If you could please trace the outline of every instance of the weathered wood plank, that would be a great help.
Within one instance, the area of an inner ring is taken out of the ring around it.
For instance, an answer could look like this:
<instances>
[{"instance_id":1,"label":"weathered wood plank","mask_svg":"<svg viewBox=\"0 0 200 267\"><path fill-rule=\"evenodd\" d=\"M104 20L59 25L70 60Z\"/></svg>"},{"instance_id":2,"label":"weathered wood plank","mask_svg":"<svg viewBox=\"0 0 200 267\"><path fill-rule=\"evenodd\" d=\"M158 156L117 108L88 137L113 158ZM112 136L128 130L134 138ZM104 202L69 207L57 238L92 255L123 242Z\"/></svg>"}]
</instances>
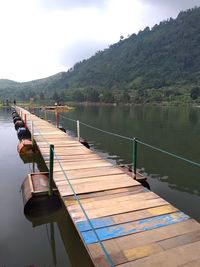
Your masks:
<instances>
[{"instance_id":1,"label":"weathered wood plank","mask_svg":"<svg viewBox=\"0 0 200 267\"><path fill-rule=\"evenodd\" d=\"M62 164L62 168L61 168L59 163L55 162L54 165L54 171L57 171L62 170L62 169L67 171L72 170L81 169L83 170L89 168L104 167L108 166L112 166L112 164L108 162L101 160L93 160L95 161L85 162L80 162L75 164L73 161L73 163L69 162L69 163L66 162ZM47 165L48 167L48 163L47 161Z\"/></svg>"},{"instance_id":2,"label":"weathered wood plank","mask_svg":"<svg viewBox=\"0 0 200 267\"><path fill-rule=\"evenodd\" d=\"M179 211L174 213L161 215L154 217L126 223L116 225L106 226L107 222L106 223L104 218L102 221L102 227L96 226L99 228L96 228L96 232L98 236L101 241L131 234L150 230L156 228L165 227L169 225L184 221L189 219L189 217L183 213ZM98 242L98 241L93 231L88 225L89 229L81 224L77 223L76 225L81 233L84 240L86 244L90 244ZM162 245L159 247L163 249ZM129 250L127 253L131 252Z\"/></svg>"},{"instance_id":3,"label":"weathered wood plank","mask_svg":"<svg viewBox=\"0 0 200 267\"><path fill-rule=\"evenodd\" d=\"M111 175L120 174L124 174L124 172L118 168L117 168L113 166L105 166L105 167L87 168L84 169L84 173L83 171L78 169L74 170L69 170L68 169L67 174L69 178L70 179L88 178L90 177L99 176ZM55 171L54 169L54 178L55 180L59 180L60 177L63 177L63 172L61 171Z\"/></svg>"},{"instance_id":4,"label":"weathered wood plank","mask_svg":"<svg viewBox=\"0 0 200 267\"><path fill-rule=\"evenodd\" d=\"M144 188L140 185L137 186L127 187L116 189L107 190L103 191L99 191L94 193L83 194L79 195L79 200L81 200L81 203L87 203L99 200L111 199L117 196L119 197L122 196L126 196L135 194L145 192ZM74 196L68 196L63 198L67 201L68 205L77 205L77 200L75 200Z\"/></svg>"},{"instance_id":5,"label":"weathered wood plank","mask_svg":"<svg viewBox=\"0 0 200 267\"><path fill-rule=\"evenodd\" d=\"M199 267L200 265L200 259L196 259L198 260L194 260L185 264L180 266L181 267Z\"/></svg>"},{"instance_id":6,"label":"weathered wood plank","mask_svg":"<svg viewBox=\"0 0 200 267\"><path fill-rule=\"evenodd\" d=\"M121 182L131 184L132 186L137 185L135 186L139 185L138 182L132 179L129 179L126 174L118 174L114 175L98 176L95 176L87 178L75 179L71 180L71 182L73 185L78 184L91 183L89 184L95 183L98 190L99 183L116 183ZM61 186L64 185L68 185L68 181L64 180L66 181L56 181L56 184Z\"/></svg>"},{"instance_id":7,"label":"weathered wood plank","mask_svg":"<svg viewBox=\"0 0 200 267\"><path fill-rule=\"evenodd\" d=\"M135 212L130 212L114 215L109 216L101 218L91 219L90 221L92 225L96 228L96 226L107 226L124 223L134 221L140 220L170 213L177 212L177 209L172 206L167 204L167 205L152 208L143 210L133 211ZM79 226L87 230L91 228L86 220L74 219L74 222L79 224ZM82 199L81 202L82 204Z\"/></svg>"},{"instance_id":8,"label":"weathered wood plank","mask_svg":"<svg viewBox=\"0 0 200 267\"><path fill-rule=\"evenodd\" d=\"M124 236L116 239L112 239L104 241L102 241L107 251L116 265L124 263L131 261L130 256L131 258L131 253L125 253L135 248L141 248L150 246L152 244L156 244L160 242L181 236L187 234L200 231L200 225L195 221L190 219L179 223L170 225L165 227L153 229L148 231L132 234L128 236ZM106 262L105 256L103 252L98 243L88 245L91 254L95 262L99 263ZM119 254L121 255L120 259L117 255ZM102 266L100 265L97 264L97 266Z\"/></svg>"},{"instance_id":9,"label":"weathered wood plank","mask_svg":"<svg viewBox=\"0 0 200 267\"><path fill-rule=\"evenodd\" d=\"M71 183L73 187L76 194L80 194L92 192L96 192L111 189L133 186L136 182L133 180L127 179L127 177L123 179L120 178L119 174L118 177L108 179L107 176L105 178L104 176L96 178L89 178L75 179L71 180ZM59 182L55 181L56 185L62 197L63 196L73 195L73 193L70 187L68 182L66 181Z\"/></svg>"},{"instance_id":10,"label":"weathered wood plank","mask_svg":"<svg viewBox=\"0 0 200 267\"><path fill-rule=\"evenodd\" d=\"M94 209L94 208L96 209L105 208L109 206L113 206L111 207L117 209L119 205L126 205L130 203L130 204L135 205L140 201L142 201L150 199L159 199L159 197L154 193L150 191L146 191L148 192L137 193L139 194L134 194L126 196L116 196L111 199L107 200L97 200L92 202L87 203L83 203L84 208L88 210L91 208ZM69 210L72 210L77 208L77 205L76 205L69 207ZM131 180L132 185L134 185L135 180ZM75 179L74 184L76 181Z\"/></svg>"},{"instance_id":11,"label":"weathered wood plank","mask_svg":"<svg viewBox=\"0 0 200 267\"><path fill-rule=\"evenodd\" d=\"M72 162L73 164L73 162L77 165L78 163L76 162L86 162L90 161L90 162L94 160L102 160L102 158L97 155L93 154L88 154L87 157L83 157L82 155L71 156L67 155L60 155L58 156L59 160L62 160L62 164L66 163L65 162L69 163L67 162ZM44 158L48 163L48 159L47 161L45 156ZM57 159L54 160L57 161Z\"/></svg>"},{"instance_id":12,"label":"weathered wood plank","mask_svg":"<svg viewBox=\"0 0 200 267\"><path fill-rule=\"evenodd\" d=\"M155 194L146 190L137 182L119 168L111 163L103 159L98 155L84 147L78 140L61 131L51 124L22 109L23 114L27 114L27 124L30 129L33 120L34 130L34 138L44 159L47 166L49 165L49 144L54 144L55 151L54 174L54 180L60 193L62 199L76 227L80 232L80 236L84 242L96 266L109 266L104 254L96 242L96 238L81 209L74 197L65 175L66 174L76 193L79 197L80 201L92 223L104 245L115 265L140 267L145 266L165 266L176 267L180 266L184 267L199 266L200 260L200 225L159 197ZM62 165L62 169L58 162L58 158Z\"/></svg>"},{"instance_id":13,"label":"weathered wood plank","mask_svg":"<svg viewBox=\"0 0 200 267\"><path fill-rule=\"evenodd\" d=\"M99 217L103 217L128 212L140 210L161 206L169 203L167 203L167 202L162 199L159 198L155 199L154 199L139 201L136 203L128 202L130 203L124 202L120 205L118 207L108 206L108 207L91 210L92 209L87 210L87 214L90 219L94 219ZM71 216L74 220L84 220L85 218L80 208L70 210L70 206L69 209L66 202L65 204Z\"/></svg>"},{"instance_id":14,"label":"weathered wood plank","mask_svg":"<svg viewBox=\"0 0 200 267\"><path fill-rule=\"evenodd\" d=\"M178 247L169 250L154 254L148 257L126 263L118 266L123 267L152 267L152 266L157 267L161 267L159 266L166 267L177 267L192 261L200 259L200 241L197 242Z\"/></svg>"}]
</instances>

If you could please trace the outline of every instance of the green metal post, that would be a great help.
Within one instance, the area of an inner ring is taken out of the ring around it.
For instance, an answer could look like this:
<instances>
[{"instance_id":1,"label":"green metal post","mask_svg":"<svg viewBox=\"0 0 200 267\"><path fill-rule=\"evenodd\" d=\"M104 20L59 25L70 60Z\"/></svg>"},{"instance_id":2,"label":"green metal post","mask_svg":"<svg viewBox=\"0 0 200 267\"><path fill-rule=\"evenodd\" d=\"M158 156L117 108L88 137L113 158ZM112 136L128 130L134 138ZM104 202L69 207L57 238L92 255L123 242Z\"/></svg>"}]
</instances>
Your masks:
<instances>
[{"instance_id":1,"label":"green metal post","mask_svg":"<svg viewBox=\"0 0 200 267\"><path fill-rule=\"evenodd\" d=\"M133 175L134 179L136 179L136 175L137 161L137 138L133 138L133 168L132 166Z\"/></svg>"},{"instance_id":2,"label":"green metal post","mask_svg":"<svg viewBox=\"0 0 200 267\"><path fill-rule=\"evenodd\" d=\"M49 195L51 196L53 192L53 173L54 157L54 145L50 144L50 159L49 174Z\"/></svg>"},{"instance_id":3,"label":"green metal post","mask_svg":"<svg viewBox=\"0 0 200 267\"><path fill-rule=\"evenodd\" d=\"M27 128L27 121L26 114L24 114L24 127Z\"/></svg>"}]
</instances>

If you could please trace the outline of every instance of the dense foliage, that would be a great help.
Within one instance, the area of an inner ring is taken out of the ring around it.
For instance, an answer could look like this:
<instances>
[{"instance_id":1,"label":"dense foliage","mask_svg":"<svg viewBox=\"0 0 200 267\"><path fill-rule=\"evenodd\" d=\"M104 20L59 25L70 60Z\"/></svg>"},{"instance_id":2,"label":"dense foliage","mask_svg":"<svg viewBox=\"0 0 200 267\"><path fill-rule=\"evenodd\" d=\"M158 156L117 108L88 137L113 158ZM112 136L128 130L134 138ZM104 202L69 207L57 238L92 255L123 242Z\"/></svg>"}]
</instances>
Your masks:
<instances>
[{"instance_id":1,"label":"dense foliage","mask_svg":"<svg viewBox=\"0 0 200 267\"><path fill-rule=\"evenodd\" d=\"M182 102L199 101L200 95L200 8L194 8L180 13L176 19L171 18L156 25L151 30L148 26L144 30L125 39L121 38L119 42L102 51L98 51L95 55L88 59L75 64L73 68L65 72L57 74L48 78L25 83L16 83L4 80L0 82L0 97L6 94L8 96L14 93L17 98L28 99L31 97L40 99L50 97L55 100L66 100L102 102L134 102L138 103L149 102L176 101Z\"/></svg>"}]
</instances>

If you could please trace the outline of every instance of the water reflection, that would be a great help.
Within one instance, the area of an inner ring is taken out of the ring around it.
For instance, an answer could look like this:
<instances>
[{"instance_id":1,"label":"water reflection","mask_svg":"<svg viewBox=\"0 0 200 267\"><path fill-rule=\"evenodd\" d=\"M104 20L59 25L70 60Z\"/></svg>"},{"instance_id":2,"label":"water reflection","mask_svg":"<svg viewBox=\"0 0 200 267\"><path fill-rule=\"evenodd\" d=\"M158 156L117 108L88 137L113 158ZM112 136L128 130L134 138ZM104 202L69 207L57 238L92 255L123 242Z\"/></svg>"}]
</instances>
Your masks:
<instances>
[{"instance_id":1,"label":"water reflection","mask_svg":"<svg viewBox=\"0 0 200 267\"><path fill-rule=\"evenodd\" d=\"M40 153L39 152L38 150L37 152L29 154L21 154L19 155L24 164L29 164L31 172L35 173L36 171L43 172L47 172L48 170L44 161Z\"/></svg>"},{"instance_id":2,"label":"water reflection","mask_svg":"<svg viewBox=\"0 0 200 267\"><path fill-rule=\"evenodd\" d=\"M55 225L59 229L60 235L62 239L65 249L67 257L67 261L66 266L70 267L77 266L87 266L89 267L93 265L83 244L79 239L77 231L72 223L71 219L67 213L66 209L62 202L56 193L53 197L44 196L38 197L33 201L34 203L29 202L24 212L24 214L27 220L31 222L33 227L40 227L45 225L48 242L49 242L51 249L52 260L53 266L57 266L56 240L55 235ZM40 153L38 151L37 153L20 156L23 162L32 166L32 172L46 172L47 168L45 163ZM46 209L41 209L43 205Z\"/></svg>"},{"instance_id":3,"label":"water reflection","mask_svg":"<svg viewBox=\"0 0 200 267\"><path fill-rule=\"evenodd\" d=\"M44 217L32 216L26 216L27 220L31 222L33 227L38 227L45 226L47 238L49 242L50 248L51 246L53 266L57 266L57 249L55 235L55 225L58 228L66 251L66 255L69 255L68 261L65 266L83 266L92 267L93 265L85 249L83 244L77 234L77 232L64 206L62 206L58 211L53 213L48 216Z\"/></svg>"},{"instance_id":4,"label":"water reflection","mask_svg":"<svg viewBox=\"0 0 200 267\"><path fill-rule=\"evenodd\" d=\"M28 173L40 171L46 171L45 165L38 155L28 158L20 158L17 152L17 145L19 141L12 121L11 113L9 109L0 109L0 135L1 143L0 166L1 170L0 185L0 206L1 214L0 227L1 231L0 240L1 247L0 252L0 265L7 266L54 266L61 267L82 266L82 261L86 266L90 266L87 254L83 245L76 231L72 226L74 226L66 216L66 209L62 206L58 212L50 215L37 218L26 218L23 214L23 203L20 190L22 182ZM49 241L46 230L46 225L48 225L48 229ZM29 220L33 221L33 228L32 225Z\"/></svg>"},{"instance_id":5,"label":"water reflection","mask_svg":"<svg viewBox=\"0 0 200 267\"><path fill-rule=\"evenodd\" d=\"M192 126L193 125L194 126L198 123L199 119L198 113L197 113L195 109L191 109L189 112L189 120Z\"/></svg>"}]
</instances>

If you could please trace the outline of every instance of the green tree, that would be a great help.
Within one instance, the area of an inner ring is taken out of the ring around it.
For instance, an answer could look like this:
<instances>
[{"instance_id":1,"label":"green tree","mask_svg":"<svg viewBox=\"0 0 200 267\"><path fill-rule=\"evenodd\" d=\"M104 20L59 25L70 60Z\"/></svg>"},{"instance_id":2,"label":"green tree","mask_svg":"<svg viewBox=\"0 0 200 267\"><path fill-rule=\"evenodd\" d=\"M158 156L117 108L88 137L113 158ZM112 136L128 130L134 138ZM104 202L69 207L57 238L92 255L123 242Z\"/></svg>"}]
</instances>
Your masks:
<instances>
[{"instance_id":1,"label":"green tree","mask_svg":"<svg viewBox=\"0 0 200 267\"><path fill-rule=\"evenodd\" d=\"M101 97L101 101L105 103L113 103L114 102L114 98L113 94L109 91L104 91L106 92L103 92Z\"/></svg>"},{"instance_id":2,"label":"green tree","mask_svg":"<svg viewBox=\"0 0 200 267\"><path fill-rule=\"evenodd\" d=\"M25 93L22 89L19 93L19 98L22 100L26 100L27 98Z\"/></svg>"},{"instance_id":3,"label":"green tree","mask_svg":"<svg viewBox=\"0 0 200 267\"><path fill-rule=\"evenodd\" d=\"M196 100L200 95L200 88L198 87L193 87L190 92L190 97L193 99L191 100Z\"/></svg>"},{"instance_id":4,"label":"green tree","mask_svg":"<svg viewBox=\"0 0 200 267\"><path fill-rule=\"evenodd\" d=\"M87 101L94 102L99 102L100 98L99 97L99 93L96 89L92 88L88 88L86 91L85 97Z\"/></svg>"},{"instance_id":5,"label":"green tree","mask_svg":"<svg viewBox=\"0 0 200 267\"><path fill-rule=\"evenodd\" d=\"M59 101L65 101L65 96L66 98L64 91L61 91L59 95Z\"/></svg>"},{"instance_id":6,"label":"green tree","mask_svg":"<svg viewBox=\"0 0 200 267\"><path fill-rule=\"evenodd\" d=\"M72 93L72 97L74 101L79 102L83 102L84 100L84 95L80 90L76 90Z\"/></svg>"},{"instance_id":7,"label":"green tree","mask_svg":"<svg viewBox=\"0 0 200 267\"><path fill-rule=\"evenodd\" d=\"M129 103L130 101L130 96L128 92L126 91L124 91L120 99L121 102L125 103Z\"/></svg>"},{"instance_id":8,"label":"green tree","mask_svg":"<svg viewBox=\"0 0 200 267\"><path fill-rule=\"evenodd\" d=\"M40 100L44 100L45 98L44 92L40 92L39 96L40 98Z\"/></svg>"},{"instance_id":9,"label":"green tree","mask_svg":"<svg viewBox=\"0 0 200 267\"><path fill-rule=\"evenodd\" d=\"M59 96L57 92L55 91L53 94L52 99L55 101L59 101Z\"/></svg>"}]
</instances>

